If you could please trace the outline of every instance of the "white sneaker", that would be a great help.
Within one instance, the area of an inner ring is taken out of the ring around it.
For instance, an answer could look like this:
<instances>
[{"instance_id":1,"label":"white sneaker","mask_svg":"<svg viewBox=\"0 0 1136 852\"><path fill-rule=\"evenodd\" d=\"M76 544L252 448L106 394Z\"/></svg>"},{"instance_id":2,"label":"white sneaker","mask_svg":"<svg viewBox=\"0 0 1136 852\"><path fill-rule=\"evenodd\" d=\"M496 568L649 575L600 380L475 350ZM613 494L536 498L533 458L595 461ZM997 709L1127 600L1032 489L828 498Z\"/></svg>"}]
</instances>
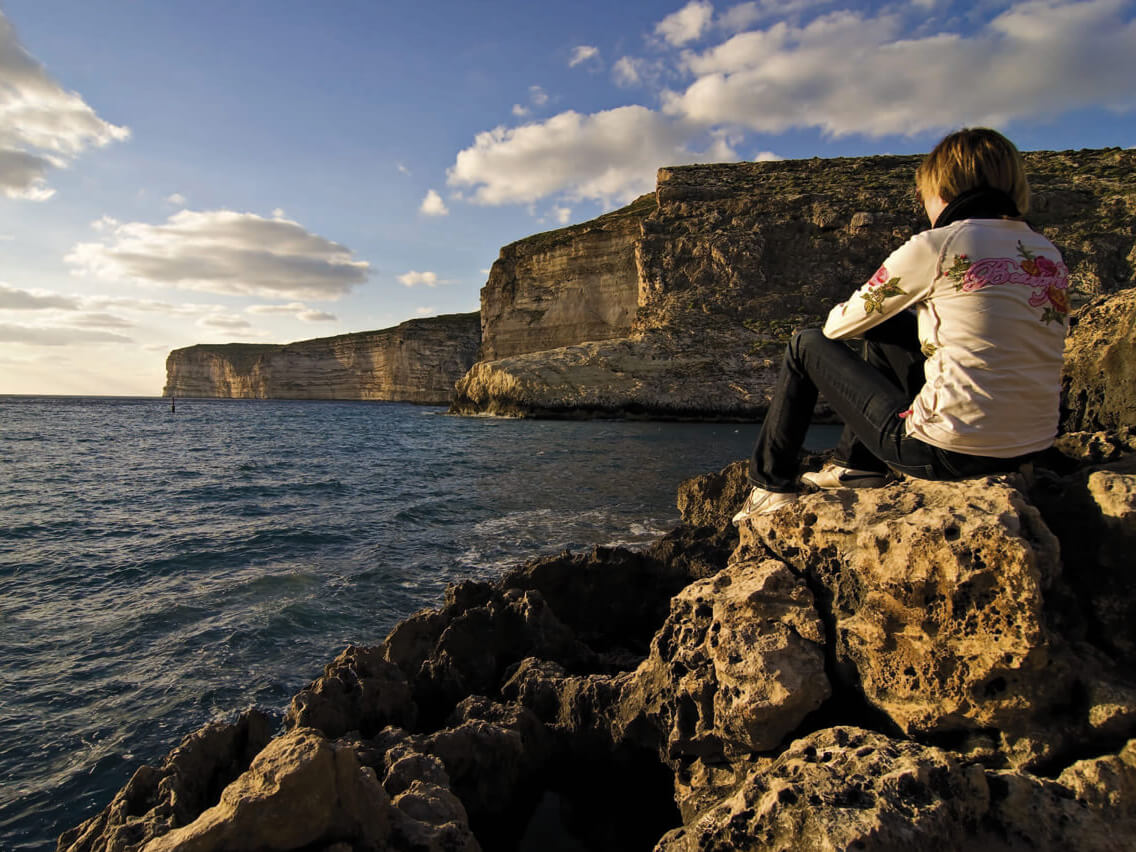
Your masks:
<instances>
[{"instance_id":1,"label":"white sneaker","mask_svg":"<svg viewBox=\"0 0 1136 852\"><path fill-rule=\"evenodd\" d=\"M856 469L830 463L818 472L809 472L801 475L801 481L814 487L827 490L846 488L874 488L883 486L891 480L891 476L887 473Z\"/></svg>"},{"instance_id":2,"label":"white sneaker","mask_svg":"<svg viewBox=\"0 0 1136 852\"><path fill-rule=\"evenodd\" d=\"M754 487L740 511L732 517L733 524L737 525L749 518L758 515L768 514L797 501L797 494L773 492Z\"/></svg>"}]
</instances>

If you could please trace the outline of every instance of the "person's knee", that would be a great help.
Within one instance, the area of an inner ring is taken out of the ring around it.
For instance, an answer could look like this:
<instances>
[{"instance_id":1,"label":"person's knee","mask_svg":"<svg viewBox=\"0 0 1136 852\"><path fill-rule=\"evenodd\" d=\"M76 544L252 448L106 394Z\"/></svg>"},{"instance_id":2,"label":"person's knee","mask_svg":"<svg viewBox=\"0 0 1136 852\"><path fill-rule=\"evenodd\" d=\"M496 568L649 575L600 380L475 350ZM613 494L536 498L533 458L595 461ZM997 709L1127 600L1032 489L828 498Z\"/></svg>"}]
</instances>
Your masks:
<instances>
[{"instance_id":1,"label":"person's knee","mask_svg":"<svg viewBox=\"0 0 1136 852\"><path fill-rule=\"evenodd\" d=\"M790 361L798 364L802 363L804 353L818 345L822 341L828 340L824 335L822 330L818 328L810 328L797 331L790 340L787 349L787 356Z\"/></svg>"}]
</instances>

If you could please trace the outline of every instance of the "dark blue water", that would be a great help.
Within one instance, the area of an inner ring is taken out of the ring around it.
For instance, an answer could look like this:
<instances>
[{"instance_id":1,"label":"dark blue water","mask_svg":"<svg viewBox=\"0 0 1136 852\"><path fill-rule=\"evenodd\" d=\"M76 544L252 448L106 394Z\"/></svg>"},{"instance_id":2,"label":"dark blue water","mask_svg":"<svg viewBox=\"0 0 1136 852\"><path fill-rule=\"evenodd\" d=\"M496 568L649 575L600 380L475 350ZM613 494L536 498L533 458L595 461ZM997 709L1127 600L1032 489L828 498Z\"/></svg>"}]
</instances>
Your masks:
<instances>
[{"instance_id":1,"label":"dark blue water","mask_svg":"<svg viewBox=\"0 0 1136 852\"><path fill-rule=\"evenodd\" d=\"M746 456L756 429L737 425L530 421L447 417L438 409L392 404L185 400L172 415L162 399L0 398L0 849L51 850L57 834L99 811L142 762L156 763L186 732L252 704L280 710L348 643L377 644L401 617L439 602L444 585L461 578L488 578L531 556L604 544L645 545L679 521L673 498L678 481ZM816 443L833 443L832 430L820 431Z\"/></svg>"}]
</instances>

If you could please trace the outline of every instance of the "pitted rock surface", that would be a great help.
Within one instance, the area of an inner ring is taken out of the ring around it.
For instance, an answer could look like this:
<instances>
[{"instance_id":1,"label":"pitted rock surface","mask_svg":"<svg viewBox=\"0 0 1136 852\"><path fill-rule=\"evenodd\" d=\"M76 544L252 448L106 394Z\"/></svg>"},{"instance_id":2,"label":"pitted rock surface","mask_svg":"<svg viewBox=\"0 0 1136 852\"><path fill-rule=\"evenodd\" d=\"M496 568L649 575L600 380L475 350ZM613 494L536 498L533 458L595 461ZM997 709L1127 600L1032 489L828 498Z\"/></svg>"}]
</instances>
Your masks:
<instances>
[{"instance_id":1,"label":"pitted rock surface","mask_svg":"<svg viewBox=\"0 0 1136 852\"><path fill-rule=\"evenodd\" d=\"M655 848L661 852L703 852L748 849L791 852L803 849L849 850L856 849L908 852L913 849L932 850L1074 849L1120 852L1131 839L1115 832L1108 809L1084 807L1065 786L1024 775L984 771L980 765L963 766L948 752L852 727L827 728L792 743L780 756L751 763L732 794L688 819L684 827L668 833Z\"/></svg>"},{"instance_id":2,"label":"pitted rock surface","mask_svg":"<svg viewBox=\"0 0 1136 852\"><path fill-rule=\"evenodd\" d=\"M1101 296L1075 313L1071 320L1071 331L1066 343L1063 377L1063 431L1098 430L1113 430L1136 423L1136 288L1129 288L1113 295Z\"/></svg>"},{"instance_id":3,"label":"pitted rock surface","mask_svg":"<svg viewBox=\"0 0 1136 852\"><path fill-rule=\"evenodd\" d=\"M743 557L715 576L691 584L673 599L669 618L653 639L650 656L637 670L622 701L623 717L633 719L641 712L661 733L663 755L669 760L696 757L730 756L773 749L831 694L824 670L824 630L808 587L779 560Z\"/></svg>"},{"instance_id":4,"label":"pitted rock surface","mask_svg":"<svg viewBox=\"0 0 1136 852\"><path fill-rule=\"evenodd\" d=\"M913 480L881 489L841 490L805 495L794 505L742 526L741 545L767 546L821 590L820 609L830 614L840 675L860 688L868 702L884 712L905 733L921 736L996 730L1004 740L1005 758L1015 765L1047 759L1053 749L1070 748L1073 743L1053 730L1065 724L1088 726L1087 718L1069 720L1069 696L1075 694L1086 670L1047 624L1046 591L1061 574L1059 543L1018 488L1025 485L1017 477L989 477L959 482L941 483Z\"/></svg>"}]
</instances>

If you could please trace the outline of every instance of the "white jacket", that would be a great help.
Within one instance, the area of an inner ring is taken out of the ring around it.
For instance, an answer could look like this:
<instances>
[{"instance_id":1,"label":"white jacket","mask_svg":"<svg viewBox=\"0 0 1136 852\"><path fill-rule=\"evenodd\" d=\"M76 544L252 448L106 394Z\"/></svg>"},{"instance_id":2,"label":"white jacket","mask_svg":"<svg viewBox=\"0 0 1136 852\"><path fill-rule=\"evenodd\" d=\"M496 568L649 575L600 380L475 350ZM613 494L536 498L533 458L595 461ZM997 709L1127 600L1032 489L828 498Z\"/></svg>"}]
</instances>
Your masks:
<instances>
[{"instance_id":1,"label":"white jacket","mask_svg":"<svg viewBox=\"0 0 1136 852\"><path fill-rule=\"evenodd\" d=\"M917 313L919 339L925 356L925 383L906 414L906 433L929 444L961 453L1007 458L1048 448L1057 435L1063 346L1068 308L1066 267L1054 244L1019 220L967 219L918 234L890 255L877 273L848 300L831 310L823 330L830 339L852 338L910 307Z\"/></svg>"}]
</instances>

